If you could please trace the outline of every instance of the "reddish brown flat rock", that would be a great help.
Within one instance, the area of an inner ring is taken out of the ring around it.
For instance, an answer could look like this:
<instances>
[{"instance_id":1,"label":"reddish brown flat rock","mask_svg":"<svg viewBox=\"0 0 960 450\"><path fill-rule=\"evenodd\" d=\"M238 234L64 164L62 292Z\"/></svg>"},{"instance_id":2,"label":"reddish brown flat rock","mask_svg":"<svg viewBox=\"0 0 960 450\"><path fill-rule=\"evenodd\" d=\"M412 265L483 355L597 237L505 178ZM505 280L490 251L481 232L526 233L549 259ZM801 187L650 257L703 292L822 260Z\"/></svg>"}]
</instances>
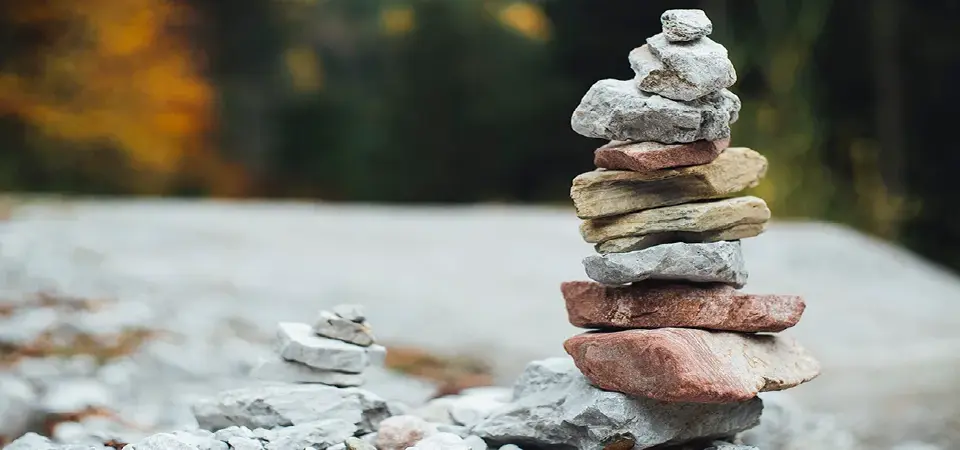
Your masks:
<instances>
[{"instance_id":1,"label":"reddish brown flat rock","mask_svg":"<svg viewBox=\"0 0 960 450\"><path fill-rule=\"evenodd\" d=\"M561 290L565 300L570 323L577 327L608 329L653 328L676 327L745 332L778 332L795 325L799 320L805 308L805 304L801 297L790 295L759 295L743 293L728 285L719 283L688 284L648 281L620 287L607 286L589 281L573 281L561 283Z\"/></svg>"},{"instance_id":2,"label":"reddish brown flat rock","mask_svg":"<svg viewBox=\"0 0 960 450\"><path fill-rule=\"evenodd\" d=\"M670 168L700 165L710 163L719 156L721 152L729 146L729 139L721 139L712 141L702 140L689 143L673 144L664 144L656 142L633 142L613 141L595 150L595 165L600 168L635 171L647 171Z\"/></svg>"},{"instance_id":3,"label":"reddish brown flat rock","mask_svg":"<svg viewBox=\"0 0 960 450\"><path fill-rule=\"evenodd\" d=\"M593 384L602 389L670 402L725 403L745 401L764 391L784 390L815 378L819 373L819 363L791 338L780 335L758 335L683 328L661 328L652 330L632 330L602 333L597 332L581 334L565 341L564 348L573 358L578 368Z\"/></svg>"}]
</instances>

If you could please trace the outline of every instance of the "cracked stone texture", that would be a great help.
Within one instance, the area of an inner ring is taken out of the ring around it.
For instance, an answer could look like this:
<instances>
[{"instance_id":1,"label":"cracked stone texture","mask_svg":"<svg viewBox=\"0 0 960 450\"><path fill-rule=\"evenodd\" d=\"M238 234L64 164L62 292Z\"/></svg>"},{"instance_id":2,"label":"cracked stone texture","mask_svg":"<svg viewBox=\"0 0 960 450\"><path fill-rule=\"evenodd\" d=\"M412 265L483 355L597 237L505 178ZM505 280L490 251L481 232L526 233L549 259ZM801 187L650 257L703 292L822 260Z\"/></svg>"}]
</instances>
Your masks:
<instances>
[{"instance_id":1,"label":"cracked stone texture","mask_svg":"<svg viewBox=\"0 0 960 450\"><path fill-rule=\"evenodd\" d=\"M359 388L339 388L321 385L306 385L278 384L249 387L224 391L211 398L205 398L194 404L192 409L200 428L214 431L233 426L243 426L249 428L271 428L297 425L329 419L340 419L355 425L362 432L368 433L376 431L381 421L389 416L386 402L377 395Z\"/></svg>"},{"instance_id":2,"label":"cracked stone texture","mask_svg":"<svg viewBox=\"0 0 960 450\"><path fill-rule=\"evenodd\" d=\"M599 253L622 253L640 250L667 243L677 242L698 243L728 241L733 241L757 236L764 232L767 224L745 224L724 229L699 232L662 233L642 236L634 236L612 239L596 245L595 250Z\"/></svg>"},{"instance_id":3,"label":"cracked stone texture","mask_svg":"<svg viewBox=\"0 0 960 450\"><path fill-rule=\"evenodd\" d=\"M567 356L531 362L516 383L514 401L500 409L472 428L471 432L495 445L516 444L522 448L556 446L589 450L632 448L637 450L682 442L697 438L727 436L755 426L760 418L763 403L757 399L749 399L743 402L723 404L668 403L599 389L591 385Z\"/></svg>"},{"instance_id":4,"label":"cracked stone texture","mask_svg":"<svg viewBox=\"0 0 960 450\"><path fill-rule=\"evenodd\" d=\"M362 346L369 346L375 343L375 339L369 326L363 322L356 322L350 319L342 317L332 312L326 311L321 311L318 318L314 324L314 332L319 336L343 341L349 343Z\"/></svg>"},{"instance_id":5,"label":"cracked stone texture","mask_svg":"<svg viewBox=\"0 0 960 450\"><path fill-rule=\"evenodd\" d=\"M363 347L338 340L321 337L316 335L309 325L301 323L283 322L278 325L277 340L278 354L284 359L301 363L322 370L331 370L350 373L359 373L372 364L382 364L386 351L384 347L377 345Z\"/></svg>"},{"instance_id":6,"label":"cracked stone texture","mask_svg":"<svg viewBox=\"0 0 960 450\"><path fill-rule=\"evenodd\" d=\"M688 284L647 281L623 287L608 286L586 281L570 281L561 284L561 291L566 303L569 320L572 325L583 328L612 329L677 327L744 332L778 332L793 326L799 321L805 308L805 302L799 296L787 295L762 295L743 293L728 285L718 283L710 284Z\"/></svg>"},{"instance_id":7,"label":"cracked stone texture","mask_svg":"<svg viewBox=\"0 0 960 450\"><path fill-rule=\"evenodd\" d=\"M571 125L574 131L584 136L615 141L654 141L664 143L685 143L700 140L716 140L730 137L730 124L736 121L742 103L736 95L725 89L689 102L680 102L657 95L640 91L634 80L623 80L605 79L595 83L584 96L571 117Z\"/></svg>"},{"instance_id":8,"label":"cracked stone texture","mask_svg":"<svg viewBox=\"0 0 960 450\"><path fill-rule=\"evenodd\" d=\"M631 67L635 73L635 81L641 91L656 94L678 101L691 101L732 86L737 79L734 67L729 59L727 51L723 46L705 37L692 42L674 43L668 42L662 33L648 39L646 44L631 51L628 58Z\"/></svg>"},{"instance_id":9,"label":"cracked stone texture","mask_svg":"<svg viewBox=\"0 0 960 450\"><path fill-rule=\"evenodd\" d=\"M578 175L573 179L570 195L579 218L586 219L604 218L666 206L678 205L695 201L723 198L758 185L767 170L767 159L749 148L728 148L709 164L680 168L641 172L614 170L595 170Z\"/></svg>"},{"instance_id":10,"label":"cracked stone texture","mask_svg":"<svg viewBox=\"0 0 960 450\"><path fill-rule=\"evenodd\" d=\"M587 256L583 261L586 273L590 279L606 285L619 285L648 280L679 280L704 283L719 282L742 288L746 283L748 274L745 265L739 241L719 241L721 242L696 244L682 243L663 244L641 250L624 253L613 253Z\"/></svg>"},{"instance_id":11,"label":"cracked stone texture","mask_svg":"<svg viewBox=\"0 0 960 450\"><path fill-rule=\"evenodd\" d=\"M665 11L661 16L661 21L663 33L667 39L673 42L683 42L695 40L711 34L713 29L712 23L703 10L697 9L674 9Z\"/></svg>"},{"instance_id":12,"label":"cracked stone texture","mask_svg":"<svg viewBox=\"0 0 960 450\"><path fill-rule=\"evenodd\" d=\"M679 144L664 144L657 142L640 142L612 141L594 151L594 164L599 168L644 172L662 169L701 165L709 163L716 159L729 145L730 139L721 139L712 141L703 140Z\"/></svg>"},{"instance_id":13,"label":"cracked stone texture","mask_svg":"<svg viewBox=\"0 0 960 450\"><path fill-rule=\"evenodd\" d=\"M251 371L251 377L259 380L289 383L301 383L306 384L315 383L333 386L344 387L359 386L363 384L364 378L361 374L349 373L317 369L298 362L288 361L276 356L263 358L259 364Z\"/></svg>"},{"instance_id":14,"label":"cracked stone texture","mask_svg":"<svg viewBox=\"0 0 960 450\"><path fill-rule=\"evenodd\" d=\"M681 328L661 328L650 330L634 330L584 333L567 339L563 347L573 358L577 366L593 384L603 389L670 402L723 403L744 401L755 397L759 392L785 390L811 380L820 374L820 364L792 338L779 335L760 335Z\"/></svg>"},{"instance_id":15,"label":"cracked stone texture","mask_svg":"<svg viewBox=\"0 0 960 450\"><path fill-rule=\"evenodd\" d=\"M310 320L315 312L344 302L364 304L381 343L403 343L446 354L472 353L492 363L498 384L511 384L530 360L564 354L559 342L580 331L571 325L557 287L562 281L584 279L580 258L594 250L579 237L574 209L532 205L394 206L337 203L135 199L27 199L1 227L0 278L7 296L44 290L91 298L110 298L147 305L154 311L150 324L176 336L175 340L153 343L128 363L138 368L132 397L121 396L120 415L141 425L166 417L162 429L178 429L194 422L188 406L193 397L253 382L246 376L262 354L268 356L276 322ZM838 424L880 449L904 441L959 442L955 419L960 416L960 330L955 323L960 314L960 277L897 246L833 223L773 220L762 235L742 242L751 273L746 292L799 294L808 304L801 322L783 333L797 337L823 363L823 373L817 380L783 392L808 410L836 416ZM382 389L371 373L383 371L375 366L366 372L365 388L387 399L394 394L403 398L410 389ZM403 400L414 406L433 393L427 388L421 399ZM450 254L471 256L451 263ZM416 282L430 272L431 283Z\"/></svg>"},{"instance_id":16,"label":"cracked stone texture","mask_svg":"<svg viewBox=\"0 0 960 450\"><path fill-rule=\"evenodd\" d=\"M581 225L580 229L583 239L589 243L601 243L618 238L641 236L659 235L654 245L669 242L684 242L685 234L694 236L698 233L710 233L746 225L764 225L772 215L765 202L758 197L746 196L712 201L668 206L617 216L585 220ZM739 238L751 237L756 235L746 235Z\"/></svg>"}]
</instances>

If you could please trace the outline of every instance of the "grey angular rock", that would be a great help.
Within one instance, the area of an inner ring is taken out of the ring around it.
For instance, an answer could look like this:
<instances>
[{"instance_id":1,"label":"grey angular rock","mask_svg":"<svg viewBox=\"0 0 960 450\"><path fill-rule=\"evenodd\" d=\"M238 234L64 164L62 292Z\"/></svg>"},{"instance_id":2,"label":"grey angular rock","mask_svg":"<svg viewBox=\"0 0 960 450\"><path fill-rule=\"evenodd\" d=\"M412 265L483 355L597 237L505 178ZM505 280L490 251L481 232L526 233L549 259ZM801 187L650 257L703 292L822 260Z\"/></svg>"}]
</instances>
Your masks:
<instances>
[{"instance_id":1,"label":"grey angular rock","mask_svg":"<svg viewBox=\"0 0 960 450\"><path fill-rule=\"evenodd\" d=\"M252 377L260 380L290 383L315 384L322 384L341 387L361 386L364 381L363 375L359 374L316 369L298 362L288 361L278 357L263 358L251 372Z\"/></svg>"},{"instance_id":2,"label":"grey angular rock","mask_svg":"<svg viewBox=\"0 0 960 450\"><path fill-rule=\"evenodd\" d=\"M342 443L348 438L353 436L358 429L353 423L339 419L327 419L278 429L275 439L264 446L265 450L283 450L302 449L308 447L323 449Z\"/></svg>"},{"instance_id":3,"label":"grey angular rock","mask_svg":"<svg viewBox=\"0 0 960 450\"><path fill-rule=\"evenodd\" d=\"M494 411L504 406L510 399L505 399L495 395L476 394L468 395L460 395L453 403L450 409L450 415L454 422L461 425L469 427L479 422L490 415Z\"/></svg>"},{"instance_id":4,"label":"grey angular rock","mask_svg":"<svg viewBox=\"0 0 960 450\"><path fill-rule=\"evenodd\" d=\"M790 394L782 392L766 392L759 395L765 405L760 423L757 427L746 431L739 436L743 444L753 446L765 450L790 450L813 449L848 450L861 450L862 448L853 433L841 426L838 420L832 416L811 413L806 411L790 398Z\"/></svg>"},{"instance_id":5,"label":"grey angular rock","mask_svg":"<svg viewBox=\"0 0 960 450\"><path fill-rule=\"evenodd\" d=\"M381 421L389 416L386 402L378 396L366 390L355 388L338 388L321 385L266 385L223 391L213 398L200 401L193 405L193 411L200 427L209 430L217 430L233 426L244 426L250 428L267 428L284 427L332 419L339 419L356 425L361 432L375 432Z\"/></svg>"},{"instance_id":6,"label":"grey angular rock","mask_svg":"<svg viewBox=\"0 0 960 450\"><path fill-rule=\"evenodd\" d=\"M441 432L429 436L420 441L415 446L408 448L411 450L471 450L471 447L460 437L454 434Z\"/></svg>"},{"instance_id":7,"label":"grey angular rock","mask_svg":"<svg viewBox=\"0 0 960 450\"><path fill-rule=\"evenodd\" d=\"M160 433L148 437L136 443L125 445L122 450L197 450L196 446L185 442L172 434L166 433Z\"/></svg>"},{"instance_id":8,"label":"grey angular rock","mask_svg":"<svg viewBox=\"0 0 960 450\"><path fill-rule=\"evenodd\" d=\"M179 430L168 433L179 441L189 445L196 450L228 450L229 446L224 442L216 439L214 434L207 430Z\"/></svg>"},{"instance_id":9,"label":"grey angular rock","mask_svg":"<svg viewBox=\"0 0 960 450\"><path fill-rule=\"evenodd\" d=\"M619 141L654 141L664 143L675 143L722 139L730 136L729 124L734 122L741 105L738 97L727 90L711 93L689 102L681 102L653 94L642 92L633 80L604 79L594 84L585 95L571 117L571 125L574 131L584 136Z\"/></svg>"},{"instance_id":10,"label":"grey angular rock","mask_svg":"<svg viewBox=\"0 0 960 450\"><path fill-rule=\"evenodd\" d=\"M463 438L464 443L472 450L487 450L487 446L484 440L478 436L474 435L471 435Z\"/></svg>"},{"instance_id":11,"label":"grey angular rock","mask_svg":"<svg viewBox=\"0 0 960 450\"><path fill-rule=\"evenodd\" d=\"M666 280L684 280L694 282L717 282L729 284L739 288L744 286L748 276L739 241L723 241L708 243L669 243L627 253L613 253L587 256L583 261L587 276L600 283L610 285L619 285L651 279Z\"/></svg>"},{"instance_id":12,"label":"grey angular rock","mask_svg":"<svg viewBox=\"0 0 960 450\"><path fill-rule=\"evenodd\" d=\"M475 426L471 431L491 443L541 447L553 446L586 450L599 450L605 448L632 448L638 450L670 444L678 444L695 439L727 436L750 428L759 421L763 403L756 398L746 402L722 404L668 403L601 390L591 386L569 358L552 358L531 363L518 381L516 391L524 395Z\"/></svg>"},{"instance_id":13,"label":"grey angular rock","mask_svg":"<svg viewBox=\"0 0 960 450\"><path fill-rule=\"evenodd\" d=\"M668 48L660 48L660 53L655 53L650 44L639 47L630 52L628 59L631 67L635 73L635 78L638 88L642 91L655 94L678 101L690 101L731 86L736 82L736 73L725 48L707 37L693 42L678 44L673 44ZM655 39L659 46L664 38L662 33L647 40Z\"/></svg>"},{"instance_id":14,"label":"grey angular rock","mask_svg":"<svg viewBox=\"0 0 960 450\"><path fill-rule=\"evenodd\" d=\"M366 321L366 315L363 306L355 304L339 304L330 309L336 315L347 320L358 323L362 323Z\"/></svg>"},{"instance_id":15,"label":"grey angular rock","mask_svg":"<svg viewBox=\"0 0 960 450\"><path fill-rule=\"evenodd\" d=\"M636 73L636 79L641 90L676 100L690 101L731 86L736 82L737 77L733 64L729 59L727 50L721 45L705 37L692 42L672 43L661 33L647 39L647 44L632 51L629 56L630 65Z\"/></svg>"},{"instance_id":16,"label":"grey angular rock","mask_svg":"<svg viewBox=\"0 0 960 450\"><path fill-rule=\"evenodd\" d=\"M30 431L2 448L5 450L113 450L113 449L100 445L66 444L55 444L48 438Z\"/></svg>"},{"instance_id":17,"label":"grey angular rock","mask_svg":"<svg viewBox=\"0 0 960 450\"><path fill-rule=\"evenodd\" d=\"M348 437L344 442L346 450L377 450L375 446L359 438L353 437Z\"/></svg>"},{"instance_id":18,"label":"grey angular rock","mask_svg":"<svg viewBox=\"0 0 960 450\"><path fill-rule=\"evenodd\" d=\"M661 16L661 21L663 33L670 42L681 42L692 41L708 35L712 33L712 23L705 13L699 9L675 9L665 11Z\"/></svg>"},{"instance_id":19,"label":"grey angular rock","mask_svg":"<svg viewBox=\"0 0 960 450\"><path fill-rule=\"evenodd\" d=\"M278 324L278 353L283 359L299 362L318 369L354 373L360 373L369 365L382 363L386 352L385 348L379 345L372 345L368 347L363 347L338 340L316 336L308 324L286 322Z\"/></svg>"},{"instance_id":20,"label":"grey angular rock","mask_svg":"<svg viewBox=\"0 0 960 450\"><path fill-rule=\"evenodd\" d=\"M231 437L256 438L252 430L244 426L232 426L227 428L221 429L213 433L214 438L223 441L228 441Z\"/></svg>"},{"instance_id":21,"label":"grey angular rock","mask_svg":"<svg viewBox=\"0 0 960 450\"><path fill-rule=\"evenodd\" d=\"M356 322L327 311L321 311L314 325L314 332L320 336L362 346L369 346L374 344L375 340L370 328L364 323L360 322Z\"/></svg>"},{"instance_id":22,"label":"grey angular rock","mask_svg":"<svg viewBox=\"0 0 960 450\"><path fill-rule=\"evenodd\" d=\"M234 436L225 441L229 446L229 450L263 450L263 446L262 442L256 439L238 436Z\"/></svg>"}]
</instances>

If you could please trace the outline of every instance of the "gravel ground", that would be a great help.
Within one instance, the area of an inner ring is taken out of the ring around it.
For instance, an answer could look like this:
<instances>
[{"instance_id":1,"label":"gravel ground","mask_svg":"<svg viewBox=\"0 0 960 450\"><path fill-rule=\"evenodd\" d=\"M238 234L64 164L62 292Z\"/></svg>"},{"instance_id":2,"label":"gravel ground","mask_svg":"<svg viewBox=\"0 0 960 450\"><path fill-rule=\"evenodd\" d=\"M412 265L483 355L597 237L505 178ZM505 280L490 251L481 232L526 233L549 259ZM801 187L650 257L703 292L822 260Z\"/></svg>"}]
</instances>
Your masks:
<instances>
[{"instance_id":1,"label":"gravel ground","mask_svg":"<svg viewBox=\"0 0 960 450\"><path fill-rule=\"evenodd\" d=\"M77 201L28 203L17 207L11 219L0 224L0 279L8 296L47 288L72 295L114 298L143 308L117 313L127 320L171 330L174 337L149 345L146 351L167 368L180 368L183 374L170 383L186 396L233 384L227 380L262 355L278 321L311 319L318 309L346 302L364 304L379 341L389 344L410 344L442 352L474 354L491 360L501 383L510 383L529 360L562 354L562 340L578 331L567 323L558 283L585 278L580 261L592 249L579 238L577 220L569 210L508 207L420 208L269 203ZM746 291L802 294L809 304L801 324L791 330L824 363L821 378L788 393L808 409L831 413L869 442L945 441L959 438L960 418L960 279L906 252L835 225L815 223L775 223L765 235L744 242L750 277Z\"/></svg>"}]
</instances>

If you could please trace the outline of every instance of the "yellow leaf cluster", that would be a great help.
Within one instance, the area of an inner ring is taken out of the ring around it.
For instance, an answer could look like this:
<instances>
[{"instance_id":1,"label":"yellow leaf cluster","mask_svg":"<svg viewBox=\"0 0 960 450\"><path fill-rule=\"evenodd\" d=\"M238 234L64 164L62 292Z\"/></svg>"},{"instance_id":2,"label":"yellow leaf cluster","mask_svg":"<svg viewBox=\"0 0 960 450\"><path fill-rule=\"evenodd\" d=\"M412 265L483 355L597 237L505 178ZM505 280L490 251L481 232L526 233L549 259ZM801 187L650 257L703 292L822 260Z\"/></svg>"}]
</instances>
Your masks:
<instances>
[{"instance_id":1,"label":"yellow leaf cluster","mask_svg":"<svg viewBox=\"0 0 960 450\"><path fill-rule=\"evenodd\" d=\"M544 12L539 6L526 2L513 2L501 9L497 15L497 17L501 23L510 28L531 39L543 41L549 39L550 35L550 23Z\"/></svg>"},{"instance_id":2,"label":"yellow leaf cluster","mask_svg":"<svg viewBox=\"0 0 960 450\"><path fill-rule=\"evenodd\" d=\"M173 30L188 20L190 11L167 0L47 0L42 2L22 2L6 14L19 26L53 28L57 33L40 51L32 65L36 70L28 71L15 61L0 68L0 114L15 114L49 136L67 142L104 144L122 151L135 168L173 175L191 152L209 152L206 142L212 123L213 89L200 72L199 59L188 41Z\"/></svg>"}]
</instances>

